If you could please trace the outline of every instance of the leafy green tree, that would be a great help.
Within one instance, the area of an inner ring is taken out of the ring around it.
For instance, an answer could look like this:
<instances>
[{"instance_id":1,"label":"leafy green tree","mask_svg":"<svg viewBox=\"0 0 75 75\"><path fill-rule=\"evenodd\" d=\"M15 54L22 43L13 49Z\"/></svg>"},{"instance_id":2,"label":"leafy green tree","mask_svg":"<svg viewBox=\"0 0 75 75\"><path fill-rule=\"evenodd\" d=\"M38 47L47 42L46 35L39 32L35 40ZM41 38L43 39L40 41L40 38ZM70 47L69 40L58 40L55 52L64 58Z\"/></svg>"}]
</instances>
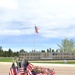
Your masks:
<instances>
[{"instance_id":1,"label":"leafy green tree","mask_svg":"<svg viewBox=\"0 0 75 75\"><path fill-rule=\"evenodd\" d=\"M49 52L49 49L47 49L47 52Z\"/></svg>"},{"instance_id":2,"label":"leafy green tree","mask_svg":"<svg viewBox=\"0 0 75 75\"><path fill-rule=\"evenodd\" d=\"M3 57L8 57L9 55L8 56L8 51L3 51Z\"/></svg>"},{"instance_id":3,"label":"leafy green tree","mask_svg":"<svg viewBox=\"0 0 75 75\"><path fill-rule=\"evenodd\" d=\"M70 40L66 38L62 40L60 44L58 44L59 50L61 52L71 52L75 51L75 43L71 38Z\"/></svg>"},{"instance_id":4,"label":"leafy green tree","mask_svg":"<svg viewBox=\"0 0 75 75\"><path fill-rule=\"evenodd\" d=\"M56 48L56 52L59 52L58 48L57 50Z\"/></svg>"},{"instance_id":5,"label":"leafy green tree","mask_svg":"<svg viewBox=\"0 0 75 75\"><path fill-rule=\"evenodd\" d=\"M3 50L0 50L0 56L3 56Z\"/></svg>"},{"instance_id":6,"label":"leafy green tree","mask_svg":"<svg viewBox=\"0 0 75 75\"><path fill-rule=\"evenodd\" d=\"M3 56L3 50L1 45L0 48L0 56Z\"/></svg>"},{"instance_id":7,"label":"leafy green tree","mask_svg":"<svg viewBox=\"0 0 75 75\"><path fill-rule=\"evenodd\" d=\"M18 57L19 56L19 52L17 51L18 52L13 52L13 56L15 57L16 55Z\"/></svg>"},{"instance_id":8,"label":"leafy green tree","mask_svg":"<svg viewBox=\"0 0 75 75\"><path fill-rule=\"evenodd\" d=\"M11 57L13 56L13 53L11 49L9 48L8 52L8 56Z\"/></svg>"},{"instance_id":9,"label":"leafy green tree","mask_svg":"<svg viewBox=\"0 0 75 75\"><path fill-rule=\"evenodd\" d=\"M52 52L54 52L54 49L52 49Z\"/></svg>"},{"instance_id":10,"label":"leafy green tree","mask_svg":"<svg viewBox=\"0 0 75 75\"><path fill-rule=\"evenodd\" d=\"M40 51L43 52L45 52L45 50Z\"/></svg>"},{"instance_id":11,"label":"leafy green tree","mask_svg":"<svg viewBox=\"0 0 75 75\"><path fill-rule=\"evenodd\" d=\"M46 50L48 51L46 52L51 52L53 50L50 48Z\"/></svg>"},{"instance_id":12,"label":"leafy green tree","mask_svg":"<svg viewBox=\"0 0 75 75\"><path fill-rule=\"evenodd\" d=\"M24 49L21 49L20 52L25 52Z\"/></svg>"},{"instance_id":13,"label":"leafy green tree","mask_svg":"<svg viewBox=\"0 0 75 75\"><path fill-rule=\"evenodd\" d=\"M51 52L51 48L49 48L50 53Z\"/></svg>"}]
</instances>

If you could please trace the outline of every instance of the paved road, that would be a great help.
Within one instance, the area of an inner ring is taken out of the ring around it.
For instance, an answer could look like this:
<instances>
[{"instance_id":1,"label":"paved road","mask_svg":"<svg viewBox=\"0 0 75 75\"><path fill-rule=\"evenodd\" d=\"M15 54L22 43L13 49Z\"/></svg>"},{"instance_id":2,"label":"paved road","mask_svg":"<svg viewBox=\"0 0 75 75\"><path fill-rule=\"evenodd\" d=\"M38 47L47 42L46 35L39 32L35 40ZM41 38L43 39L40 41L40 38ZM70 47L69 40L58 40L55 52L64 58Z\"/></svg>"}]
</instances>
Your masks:
<instances>
[{"instance_id":1,"label":"paved road","mask_svg":"<svg viewBox=\"0 0 75 75\"><path fill-rule=\"evenodd\" d=\"M50 68L54 68L56 72L56 74L54 75L75 75L75 65L68 65L62 64L64 65L60 64L36 64L32 63L36 66L41 66ZM0 75L10 75L8 74L9 72L9 68L10 70L11 63L1 63L0 61Z\"/></svg>"}]
</instances>

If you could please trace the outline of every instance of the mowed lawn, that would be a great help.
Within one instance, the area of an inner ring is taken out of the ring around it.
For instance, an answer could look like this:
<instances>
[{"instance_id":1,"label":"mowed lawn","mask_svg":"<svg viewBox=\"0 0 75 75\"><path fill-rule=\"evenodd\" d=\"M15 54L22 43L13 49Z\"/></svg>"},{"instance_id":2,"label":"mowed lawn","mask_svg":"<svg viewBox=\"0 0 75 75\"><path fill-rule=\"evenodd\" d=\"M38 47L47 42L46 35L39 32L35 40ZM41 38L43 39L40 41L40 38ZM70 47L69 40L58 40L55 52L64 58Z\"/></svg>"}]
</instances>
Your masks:
<instances>
[{"instance_id":1,"label":"mowed lawn","mask_svg":"<svg viewBox=\"0 0 75 75\"><path fill-rule=\"evenodd\" d=\"M75 60L66 60L66 63L65 60L39 60L37 61L30 61L28 62L35 63L45 63L58 64L75 64Z\"/></svg>"},{"instance_id":2,"label":"mowed lawn","mask_svg":"<svg viewBox=\"0 0 75 75\"><path fill-rule=\"evenodd\" d=\"M64 62L64 60L34 60L32 61L28 61L31 63L45 63L58 64L75 64L75 60L66 60L67 63ZM0 62L12 62L14 57L0 57ZM14 59L14 61L15 61L15 60Z\"/></svg>"},{"instance_id":3,"label":"mowed lawn","mask_svg":"<svg viewBox=\"0 0 75 75\"><path fill-rule=\"evenodd\" d=\"M0 62L12 62L12 57L0 57Z\"/></svg>"}]
</instances>

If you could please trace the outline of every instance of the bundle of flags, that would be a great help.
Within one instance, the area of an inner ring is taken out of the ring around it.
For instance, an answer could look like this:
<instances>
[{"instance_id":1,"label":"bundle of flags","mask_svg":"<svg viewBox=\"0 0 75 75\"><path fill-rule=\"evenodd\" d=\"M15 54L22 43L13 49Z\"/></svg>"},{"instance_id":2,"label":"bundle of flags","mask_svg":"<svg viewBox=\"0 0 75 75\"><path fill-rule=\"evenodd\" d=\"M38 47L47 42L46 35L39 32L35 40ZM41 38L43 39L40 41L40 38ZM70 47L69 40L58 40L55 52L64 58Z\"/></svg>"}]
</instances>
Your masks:
<instances>
[{"instance_id":1,"label":"bundle of flags","mask_svg":"<svg viewBox=\"0 0 75 75\"><path fill-rule=\"evenodd\" d=\"M55 75L55 70L54 69L52 70L48 68L41 67L35 66L28 62L29 61L24 61L24 59L22 62L18 62L16 67L13 61L13 63L12 63L9 73L9 75Z\"/></svg>"}]
</instances>

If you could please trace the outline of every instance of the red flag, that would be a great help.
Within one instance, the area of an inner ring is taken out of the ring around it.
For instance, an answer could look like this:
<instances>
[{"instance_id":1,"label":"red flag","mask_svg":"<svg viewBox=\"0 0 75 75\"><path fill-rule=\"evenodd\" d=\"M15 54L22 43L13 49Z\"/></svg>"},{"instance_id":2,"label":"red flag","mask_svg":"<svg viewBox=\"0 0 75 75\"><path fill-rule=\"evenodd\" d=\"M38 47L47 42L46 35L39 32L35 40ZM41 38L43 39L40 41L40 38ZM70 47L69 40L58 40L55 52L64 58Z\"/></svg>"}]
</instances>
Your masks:
<instances>
[{"instance_id":1,"label":"red flag","mask_svg":"<svg viewBox=\"0 0 75 75\"><path fill-rule=\"evenodd\" d=\"M35 33L38 33L38 28L39 27L35 26Z\"/></svg>"}]
</instances>

